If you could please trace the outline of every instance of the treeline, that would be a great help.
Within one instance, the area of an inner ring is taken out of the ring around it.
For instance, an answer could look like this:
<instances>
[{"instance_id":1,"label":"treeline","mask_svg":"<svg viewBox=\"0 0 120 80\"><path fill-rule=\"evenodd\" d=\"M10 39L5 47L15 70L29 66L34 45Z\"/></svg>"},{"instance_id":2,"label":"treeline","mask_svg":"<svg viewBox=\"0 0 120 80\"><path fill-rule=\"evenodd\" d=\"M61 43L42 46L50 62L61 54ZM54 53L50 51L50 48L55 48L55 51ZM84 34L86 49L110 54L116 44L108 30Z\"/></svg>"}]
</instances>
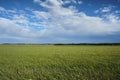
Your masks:
<instances>
[{"instance_id":1,"label":"treeline","mask_svg":"<svg viewBox=\"0 0 120 80\"><path fill-rule=\"evenodd\" d=\"M61 44L53 44L56 45L120 45L120 43L73 43L67 44L63 44L59 43Z\"/></svg>"},{"instance_id":2,"label":"treeline","mask_svg":"<svg viewBox=\"0 0 120 80\"><path fill-rule=\"evenodd\" d=\"M2 45L120 45L120 43L45 43L41 44L37 43L39 44L35 43L36 44L32 43L2 43Z\"/></svg>"}]
</instances>

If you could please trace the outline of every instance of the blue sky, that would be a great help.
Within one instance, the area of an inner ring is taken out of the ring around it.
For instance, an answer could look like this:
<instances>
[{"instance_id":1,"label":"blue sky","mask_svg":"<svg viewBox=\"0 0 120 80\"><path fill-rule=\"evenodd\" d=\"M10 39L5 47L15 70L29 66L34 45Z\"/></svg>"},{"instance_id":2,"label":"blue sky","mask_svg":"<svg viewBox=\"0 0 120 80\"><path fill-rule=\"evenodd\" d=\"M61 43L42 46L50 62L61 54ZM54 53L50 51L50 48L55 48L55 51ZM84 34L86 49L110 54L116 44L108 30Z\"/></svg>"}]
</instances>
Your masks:
<instances>
[{"instance_id":1,"label":"blue sky","mask_svg":"<svg viewBox=\"0 0 120 80\"><path fill-rule=\"evenodd\" d=\"M93 42L97 43L102 42L102 43L107 42L120 42L120 0L0 0L0 43L93 43Z\"/></svg>"}]
</instances>

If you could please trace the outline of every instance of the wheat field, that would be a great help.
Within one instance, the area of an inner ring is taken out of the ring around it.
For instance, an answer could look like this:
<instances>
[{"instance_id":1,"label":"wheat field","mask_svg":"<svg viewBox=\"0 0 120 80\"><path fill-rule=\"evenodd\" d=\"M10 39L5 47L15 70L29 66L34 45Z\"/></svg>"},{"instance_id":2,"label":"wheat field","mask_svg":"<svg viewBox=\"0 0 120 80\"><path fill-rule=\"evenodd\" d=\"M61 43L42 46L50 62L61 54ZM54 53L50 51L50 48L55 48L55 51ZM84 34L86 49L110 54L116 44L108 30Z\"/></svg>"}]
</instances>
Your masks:
<instances>
[{"instance_id":1,"label":"wheat field","mask_svg":"<svg viewBox=\"0 0 120 80\"><path fill-rule=\"evenodd\" d=\"M49 45L0 45L0 80L120 80L120 46L67 46L63 45L59 46Z\"/></svg>"}]
</instances>

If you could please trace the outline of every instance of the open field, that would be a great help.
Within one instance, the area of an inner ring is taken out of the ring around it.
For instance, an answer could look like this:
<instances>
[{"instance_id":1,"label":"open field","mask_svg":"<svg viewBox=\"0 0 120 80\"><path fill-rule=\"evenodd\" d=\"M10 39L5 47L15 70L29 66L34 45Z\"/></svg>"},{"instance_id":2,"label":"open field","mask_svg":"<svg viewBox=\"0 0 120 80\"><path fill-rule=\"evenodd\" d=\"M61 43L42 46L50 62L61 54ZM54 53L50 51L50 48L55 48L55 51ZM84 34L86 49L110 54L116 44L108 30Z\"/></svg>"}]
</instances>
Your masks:
<instances>
[{"instance_id":1,"label":"open field","mask_svg":"<svg viewBox=\"0 0 120 80\"><path fill-rule=\"evenodd\" d=\"M64 46L44 45L0 45L0 80L120 80L120 46Z\"/></svg>"}]
</instances>

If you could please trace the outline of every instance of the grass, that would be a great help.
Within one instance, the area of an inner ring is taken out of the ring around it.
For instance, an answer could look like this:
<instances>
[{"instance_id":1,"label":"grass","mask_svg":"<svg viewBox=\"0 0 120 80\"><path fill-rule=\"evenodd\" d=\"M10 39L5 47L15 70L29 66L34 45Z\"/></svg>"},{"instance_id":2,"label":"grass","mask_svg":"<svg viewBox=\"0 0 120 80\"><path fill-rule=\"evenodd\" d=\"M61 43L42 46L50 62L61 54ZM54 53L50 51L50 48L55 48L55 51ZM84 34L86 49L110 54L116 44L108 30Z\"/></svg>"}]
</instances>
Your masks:
<instances>
[{"instance_id":1,"label":"grass","mask_svg":"<svg viewBox=\"0 0 120 80\"><path fill-rule=\"evenodd\" d=\"M40 45L0 45L0 80L120 80L120 46L64 46Z\"/></svg>"}]
</instances>

